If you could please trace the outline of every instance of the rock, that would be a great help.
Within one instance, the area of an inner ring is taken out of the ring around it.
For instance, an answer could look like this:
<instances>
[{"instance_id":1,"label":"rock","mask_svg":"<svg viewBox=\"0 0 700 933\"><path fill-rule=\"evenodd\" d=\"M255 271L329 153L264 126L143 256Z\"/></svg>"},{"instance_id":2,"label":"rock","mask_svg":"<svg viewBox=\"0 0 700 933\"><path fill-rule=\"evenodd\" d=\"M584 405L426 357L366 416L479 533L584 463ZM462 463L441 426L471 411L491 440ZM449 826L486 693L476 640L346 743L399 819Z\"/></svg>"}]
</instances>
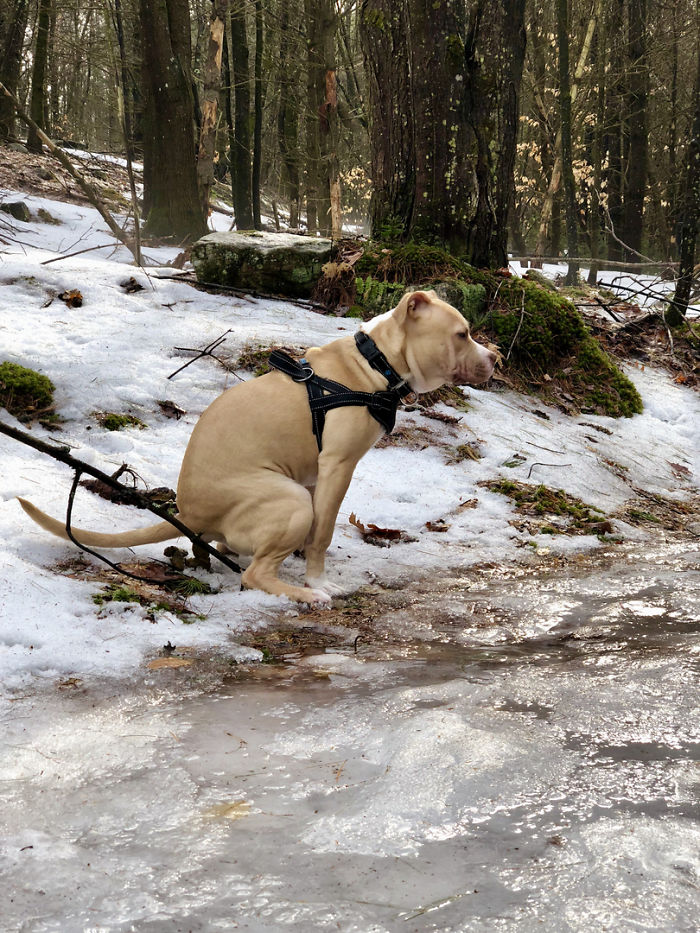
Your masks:
<instances>
[{"instance_id":1,"label":"rock","mask_svg":"<svg viewBox=\"0 0 700 933\"><path fill-rule=\"evenodd\" d=\"M35 173L40 180L50 181L54 179L55 175L47 168L40 166L35 169Z\"/></svg>"},{"instance_id":2,"label":"rock","mask_svg":"<svg viewBox=\"0 0 700 933\"><path fill-rule=\"evenodd\" d=\"M331 240L280 233L250 232L219 232L208 234L193 245L191 258L198 281L230 286L250 291L302 297L310 296L322 272L322 267L331 257Z\"/></svg>"},{"instance_id":3,"label":"rock","mask_svg":"<svg viewBox=\"0 0 700 933\"><path fill-rule=\"evenodd\" d=\"M31 219L31 213L27 204L23 201L17 201L13 202L5 202L0 205L0 210L11 215L15 219L20 221L27 222Z\"/></svg>"},{"instance_id":4,"label":"rock","mask_svg":"<svg viewBox=\"0 0 700 933\"><path fill-rule=\"evenodd\" d=\"M28 154L29 151L26 146L20 143L16 142L10 142L6 147L8 150L25 154Z\"/></svg>"}]
</instances>

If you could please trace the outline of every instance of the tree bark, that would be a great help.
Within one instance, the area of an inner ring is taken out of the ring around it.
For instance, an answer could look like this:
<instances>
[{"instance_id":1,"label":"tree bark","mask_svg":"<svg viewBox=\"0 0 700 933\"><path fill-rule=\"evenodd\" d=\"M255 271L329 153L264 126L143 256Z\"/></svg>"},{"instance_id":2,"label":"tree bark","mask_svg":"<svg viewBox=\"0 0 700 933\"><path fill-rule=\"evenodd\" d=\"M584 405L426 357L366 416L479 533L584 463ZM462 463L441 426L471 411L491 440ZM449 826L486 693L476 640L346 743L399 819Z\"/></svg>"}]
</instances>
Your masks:
<instances>
[{"instance_id":1,"label":"tree bark","mask_svg":"<svg viewBox=\"0 0 700 933\"><path fill-rule=\"evenodd\" d=\"M246 9L244 4L240 3L231 11L230 21L231 29L231 49L232 81L234 88L234 134L230 155L233 204L237 230L249 230L254 228L252 196L251 155L250 94L249 54L246 30Z\"/></svg>"},{"instance_id":2,"label":"tree bark","mask_svg":"<svg viewBox=\"0 0 700 933\"><path fill-rule=\"evenodd\" d=\"M617 236L621 235L623 224L623 165L622 161L623 139L624 61L623 50L624 0L609 0L607 32L611 40L609 90L606 105L607 118L606 133L606 145L608 156L608 165L606 173L606 187L608 198L608 213L613 230ZM607 245L607 258L614 261L623 259L622 247L613 235L609 233Z\"/></svg>"},{"instance_id":3,"label":"tree bark","mask_svg":"<svg viewBox=\"0 0 700 933\"><path fill-rule=\"evenodd\" d=\"M309 233L321 232L325 237L331 234L331 215L330 176L332 168L331 120L337 120L337 98L334 114L327 101L327 72L335 67L335 39L336 17L334 0L305 0L305 13L307 40L307 100L306 123L307 151L306 182L307 226Z\"/></svg>"},{"instance_id":4,"label":"tree bark","mask_svg":"<svg viewBox=\"0 0 700 933\"><path fill-rule=\"evenodd\" d=\"M40 0L37 25L37 29L32 76L32 81L29 113L34 123L42 130L46 131L46 113L47 109L46 92L46 75L48 56L49 33L51 16L52 0ZM27 147L30 152L42 153L42 143L36 131L30 126L27 138Z\"/></svg>"},{"instance_id":5,"label":"tree bark","mask_svg":"<svg viewBox=\"0 0 700 933\"><path fill-rule=\"evenodd\" d=\"M171 236L181 240L198 238L206 233L207 227L198 194L195 163L194 104L190 72L191 50L189 9L187 0L139 0L143 42L143 60L142 73L146 106L144 121L144 183L149 186L146 198L149 208L144 231L151 236Z\"/></svg>"}]
</instances>

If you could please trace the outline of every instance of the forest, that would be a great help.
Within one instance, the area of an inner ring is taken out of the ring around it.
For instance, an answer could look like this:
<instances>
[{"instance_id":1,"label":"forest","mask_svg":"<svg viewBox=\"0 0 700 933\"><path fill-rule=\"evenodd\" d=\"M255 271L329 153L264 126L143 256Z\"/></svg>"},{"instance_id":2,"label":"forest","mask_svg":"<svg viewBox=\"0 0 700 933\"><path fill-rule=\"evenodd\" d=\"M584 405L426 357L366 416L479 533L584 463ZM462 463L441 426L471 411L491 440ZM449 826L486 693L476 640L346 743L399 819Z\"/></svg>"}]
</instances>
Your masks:
<instances>
[{"instance_id":1,"label":"forest","mask_svg":"<svg viewBox=\"0 0 700 933\"><path fill-rule=\"evenodd\" d=\"M146 237L196 238L205 232L212 197L229 204L238 230L269 226L339 237L346 231L370 234L374 239L435 244L479 267L502 267L510 254L538 260L564 256L585 261L592 282L601 263L668 263L679 279L674 313L684 314L692 289L700 198L700 15L697 0L512 0L430 3L420 0L186 0L73 2L69 0L0 0L0 138L23 141L27 123L16 116L18 104L34 123L26 143L31 152L42 149L36 126L65 147L119 154L143 165L143 194L135 210Z\"/></svg>"}]
</instances>

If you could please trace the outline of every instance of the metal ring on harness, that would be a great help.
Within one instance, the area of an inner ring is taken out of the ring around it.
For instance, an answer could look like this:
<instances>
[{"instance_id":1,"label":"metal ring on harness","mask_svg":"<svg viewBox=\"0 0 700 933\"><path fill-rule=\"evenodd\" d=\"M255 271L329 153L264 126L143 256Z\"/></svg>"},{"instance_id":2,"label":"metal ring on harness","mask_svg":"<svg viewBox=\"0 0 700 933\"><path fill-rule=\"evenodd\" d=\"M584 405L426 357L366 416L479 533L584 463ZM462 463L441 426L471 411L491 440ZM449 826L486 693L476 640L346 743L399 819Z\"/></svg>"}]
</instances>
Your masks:
<instances>
[{"instance_id":1,"label":"metal ring on harness","mask_svg":"<svg viewBox=\"0 0 700 933\"><path fill-rule=\"evenodd\" d=\"M298 383L302 383L306 382L314 376L314 371L308 364L303 367L303 375L301 374L291 377L294 381Z\"/></svg>"}]
</instances>

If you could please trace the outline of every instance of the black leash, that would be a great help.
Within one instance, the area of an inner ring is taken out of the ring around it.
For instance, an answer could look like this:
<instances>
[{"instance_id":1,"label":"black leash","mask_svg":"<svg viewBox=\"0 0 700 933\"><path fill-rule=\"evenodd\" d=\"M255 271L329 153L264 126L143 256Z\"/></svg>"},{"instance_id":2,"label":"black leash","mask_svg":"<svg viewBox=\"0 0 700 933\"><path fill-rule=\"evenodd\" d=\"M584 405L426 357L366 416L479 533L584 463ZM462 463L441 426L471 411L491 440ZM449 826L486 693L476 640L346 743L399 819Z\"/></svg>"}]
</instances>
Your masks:
<instances>
[{"instance_id":1,"label":"black leash","mask_svg":"<svg viewBox=\"0 0 700 933\"><path fill-rule=\"evenodd\" d=\"M355 336L358 349L371 365L387 379L389 386L387 390L370 393L352 390L338 382L318 376L304 358L298 362L282 351L274 350L268 359L271 366L289 376L295 381L306 385L312 418L312 426L319 452L322 448L322 438L326 412L333 408L351 406L365 406L388 434L394 429L397 408L403 397L412 395L410 387L394 370L369 335L359 331Z\"/></svg>"}]
</instances>

